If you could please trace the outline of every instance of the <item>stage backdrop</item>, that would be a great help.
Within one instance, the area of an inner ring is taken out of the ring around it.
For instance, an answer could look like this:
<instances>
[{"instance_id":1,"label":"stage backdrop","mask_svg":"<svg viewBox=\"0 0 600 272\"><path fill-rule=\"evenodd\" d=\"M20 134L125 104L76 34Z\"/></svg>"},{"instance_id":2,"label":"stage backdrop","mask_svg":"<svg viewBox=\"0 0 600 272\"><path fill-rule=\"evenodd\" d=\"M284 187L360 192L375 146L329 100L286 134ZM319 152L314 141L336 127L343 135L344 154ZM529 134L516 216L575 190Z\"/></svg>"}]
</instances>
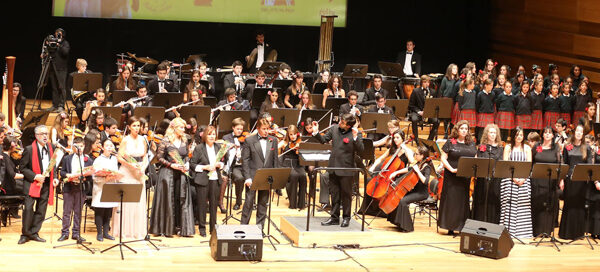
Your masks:
<instances>
[{"instance_id":1,"label":"stage backdrop","mask_svg":"<svg viewBox=\"0 0 600 272\"><path fill-rule=\"evenodd\" d=\"M339 16L335 21L335 27L346 27L346 0L201 0L72 0L53 0L53 16L99 18L137 19L156 20L239 23L285 25L320 26L320 16L334 14Z\"/></svg>"}]
</instances>

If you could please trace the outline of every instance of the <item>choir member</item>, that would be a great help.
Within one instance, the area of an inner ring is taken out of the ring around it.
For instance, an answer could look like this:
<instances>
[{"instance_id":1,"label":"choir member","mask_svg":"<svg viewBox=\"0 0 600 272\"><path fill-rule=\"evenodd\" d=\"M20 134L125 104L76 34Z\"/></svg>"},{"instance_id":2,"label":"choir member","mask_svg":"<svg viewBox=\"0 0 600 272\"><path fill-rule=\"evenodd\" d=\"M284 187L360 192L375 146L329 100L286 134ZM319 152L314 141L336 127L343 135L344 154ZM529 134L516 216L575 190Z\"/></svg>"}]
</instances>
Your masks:
<instances>
[{"instance_id":1,"label":"choir member","mask_svg":"<svg viewBox=\"0 0 600 272\"><path fill-rule=\"evenodd\" d=\"M575 97L571 93L569 84L564 83L560 86L562 92L558 99L559 104L560 108L560 117L567 121L568 124L572 124L571 119L573 111L573 107L575 103Z\"/></svg>"},{"instance_id":2,"label":"choir member","mask_svg":"<svg viewBox=\"0 0 600 272\"><path fill-rule=\"evenodd\" d=\"M477 118L476 135L477 139L483 140L482 135L485 127L489 124L494 123L494 119L495 107L494 102L495 98L492 92L493 85L493 81L490 79L486 79L483 84L483 89L476 96L476 101L475 101L477 112ZM500 135L498 132L498 138Z\"/></svg>"},{"instance_id":3,"label":"choir member","mask_svg":"<svg viewBox=\"0 0 600 272\"><path fill-rule=\"evenodd\" d=\"M526 136L529 132L531 127L532 117L532 110L534 101L529 93L529 82L524 80L521 84L521 88L517 94L515 94L513 101L515 105L515 120L516 126L521 127L524 131Z\"/></svg>"},{"instance_id":4,"label":"choir member","mask_svg":"<svg viewBox=\"0 0 600 272\"><path fill-rule=\"evenodd\" d=\"M586 109L590 107L587 105L590 103L594 104L595 108L594 100L592 96L591 92L588 91L588 84L582 81L578 86L577 92L575 94L574 100L575 100L574 104L574 108L572 124L576 125L579 123L581 118L587 116Z\"/></svg>"},{"instance_id":5,"label":"choir member","mask_svg":"<svg viewBox=\"0 0 600 272\"><path fill-rule=\"evenodd\" d=\"M305 208L307 183L306 174L307 174L304 167L300 165L298 151L301 140L301 136L296 126L294 125L290 125L287 130L287 132L284 140L280 142L278 148L280 151L281 166L293 169L292 170L289 177L286 189L289 201L289 209L301 209Z\"/></svg>"},{"instance_id":6,"label":"choir member","mask_svg":"<svg viewBox=\"0 0 600 272\"><path fill-rule=\"evenodd\" d=\"M445 169L444 174L444 184L442 192L439 211L438 224L439 227L448 230L448 234L453 235L455 231L460 231L464 225L465 220L469 217L469 178L456 176L458 165L459 157L474 157L476 154L476 148L473 138L469 132L469 126L467 121L461 120L455 125L449 138L442 148L441 161Z\"/></svg>"},{"instance_id":7,"label":"choir member","mask_svg":"<svg viewBox=\"0 0 600 272\"><path fill-rule=\"evenodd\" d=\"M115 238L110 235L110 227L113 209L118 206L116 202L103 202L101 199L104 184L118 181L118 175L116 174L110 174L106 176L93 176L92 200L91 205L94 210L94 220L97 231L97 235L96 239L101 242L105 239L114 240ZM102 154L94 160L93 167L95 171L102 170L112 171L115 173L118 171L118 162L117 157L113 155L116 153L114 145L110 139L106 139L102 144L103 148Z\"/></svg>"},{"instance_id":8,"label":"choir member","mask_svg":"<svg viewBox=\"0 0 600 272\"><path fill-rule=\"evenodd\" d=\"M545 97L543 93L543 80L538 79L534 79L531 85L534 91L529 92L532 100L533 100L532 104L531 123L530 129L532 130L541 131L544 126L543 119L543 108Z\"/></svg>"},{"instance_id":9,"label":"choir member","mask_svg":"<svg viewBox=\"0 0 600 272\"><path fill-rule=\"evenodd\" d=\"M544 126L552 126L561 118L560 113L560 104L558 100L559 90L559 85L553 83L550 87L550 92L548 96L544 100L543 106L544 110Z\"/></svg>"},{"instance_id":10,"label":"choir member","mask_svg":"<svg viewBox=\"0 0 600 272\"><path fill-rule=\"evenodd\" d=\"M500 220L500 179L496 178L490 179L488 182L487 178L477 178L472 196L473 198L473 219L498 224ZM493 123L488 123L483 130L481 140L481 144L478 146L476 156L478 158L490 158L494 160L500 160L503 158L504 148L501 144L500 132L498 126Z\"/></svg>"},{"instance_id":11,"label":"choir member","mask_svg":"<svg viewBox=\"0 0 600 272\"><path fill-rule=\"evenodd\" d=\"M504 92L497 96L495 101L496 107L497 112L495 122L498 126L500 128L502 140L506 140L508 136L508 132L512 129L514 129L515 123L515 114L514 97L512 94L512 84L507 80L504 84Z\"/></svg>"},{"instance_id":12,"label":"choir member","mask_svg":"<svg viewBox=\"0 0 600 272\"><path fill-rule=\"evenodd\" d=\"M596 180L590 184L588 188L589 192L589 214L590 212L588 231L587 231L593 239L600 239L600 181ZM600 150L597 145L592 150L594 151L593 160L593 164L600 164Z\"/></svg>"},{"instance_id":13,"label":"choir member","mask_svg":"<svg viewBox=\"0 0 600 272\"><path fill-rule=\"evenodd\" d=\"M473 79L470 78L463 81L458 92L457 101L459 105L460 111L460 115L459 120L465 120L469 122L469 127L474 129L477 123L476 116L476 93L474 89L475 84Z\"/></svg>"},{"instance_id":14,"label":"choir member","mask_svg":"<svg viewBox=\"0 0 600 272\"><path fill-rule=\"evenodd\" d=\"M504 225L511 234L518 238L532 238L531 197L531 184L529 178L506 178L501 181L500 188L500 197L501 207L500 224ZM504 152L503 159L513 161L527 161L531 162L532 158L531 147L525 143L524 129L517 127L512 131L510 140L504 148Z\"/></svg>"},{"instance_id":15,"label":"choir member","mask_svg":"<svg viewBox=\"0 0 600 272\"><path fill-rule=\"evenodd\" d=\"M497 75L497 71L496 68L497 62L495 62L491 59L487 59L484 67L483 72L489 74L489 79L493 80L492 81L492 82L496 79Z\"/></svg>"},{"instance_id":16,"label":"choir member","mask_svg":"<svg viewBox=\"0 0 600 272\"><path fill-rule=\"evenodd\" d=\"M458 100L458 95L461 85L462 87L463 82L467 80L468 79L472 79L472 75L470 71L470 69L465 67L461 70L461 74L460 75L459 80L456 81L453 87L453 93L456 95L453 104L454 102L454 106L452 109L451 118L452 124L456 124L460 119L460 106Z\"/></svg>"},{"instance_id":17,"label":"choir member","mask_svg":"<svg viewBox=\"0 0 600 272\"><path fill-rule=\"evenodd\" d=\"M425 104L425 100L434 97L433 90L429 88L430 80L429 76L423 75L421 78L421 87L414 90L409 99L410 120L412 124L412 130L415 141L419 142L418 131L418 122L424 121L423 112ZM427 122L433 124L428 137L428 140L433 140L437 133L439 126L439 122L437 118L428 118Z\"/></svg>"},{"instance_id":18,"label":"choir member","mask_svg":"<svg viewBox=\"0 0 600 272\"><path fill-rule=\"evenodd\" d=\"M572 79L574 88L576 89L580 87L581 82L582 82L584 77L582 69L579 65L575 64L573 65L572 65L569 73L569 77Z\"/></svg>"},{"instance_id":19,"label":"choir member","mask_svg":"<svg viewBox=\"0 0 600 272\"><path fill-rule=\"evenodd\" d=\"M551 84L559 84L560 82L560 78L558 75L558 67L556 64L550 63L548 67L548 70L547 75L544 79L544 87L545 89L549 88ZM558 81L558 82L555 81L555 77Z\"/></svg>"},{"instance_id":20,"label":"choir member","mask_svg":"<svg viewBox=\"0 0 600 272\"><path fill-rule=\"evenodd\" d=\"M440 85L438 92L441 96L446 98L450 98L454 101L456 94L454 91L454 86L458 78L458 66L452 62L447 68L444 76ZM447 139L449 130L451 131L453 125L450 119L444 119L444 139ZM454 108L454 103L452 103L452 104Z\"/></svg>"},{"instance_id":21,"label":"choir member","mask_svg":"<svg viewBox=\"0 0 600 272\"><path fill-rule=\"evenodd\" d=\"M597 109L596 108L596 104L591 102L588 102L585 109L585 115L579 118L578 123L578 124L583 126L584 128L584 135L589 135L594 136L594 130L593 125L595 122L596 113Z\"/></svg>"},{"instance_id":22,"label":"choir member","mask_svg":"<svg viewBox=\"0 0 600 272\"><path fill-rule=\"evenodd\" d=\"M558 212L558 204L557 183L556 179L549 180L548 178L533 178L531 181L531 202L532 222L533 236L538 236L544 233L548 238L554 229L554 219ZM552 127L545 127L542 136L542 141L532 148L532 153L533 163L557 163L561 162L560 157L560 146L553 140L554 134Z\"/></svg>"}]
</instances>

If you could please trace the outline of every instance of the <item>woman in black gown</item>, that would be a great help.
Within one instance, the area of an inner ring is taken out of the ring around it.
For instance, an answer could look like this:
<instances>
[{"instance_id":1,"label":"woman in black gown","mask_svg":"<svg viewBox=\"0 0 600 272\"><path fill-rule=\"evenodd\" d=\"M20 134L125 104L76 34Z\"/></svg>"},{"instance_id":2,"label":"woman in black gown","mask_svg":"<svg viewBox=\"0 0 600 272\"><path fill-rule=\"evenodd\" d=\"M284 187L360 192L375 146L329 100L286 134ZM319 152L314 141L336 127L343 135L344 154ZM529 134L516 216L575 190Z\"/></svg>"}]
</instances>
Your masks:
<instances>
[{"instance_id":1,"label":"woman in black gown","mask_svg":"<svg viewBox=\"0 0 600 272\"><path fill-rule=\"evenodd\" d=\"M186 122L182 119L178 117L171 121L169 127L165 133L165 137L158 147L157 157L160 166L158 182L156 186L153 202L150 233L170 237L175 234L186 237L193 236L195 232L194 221L190 183L184 173L189 172L188 166L177 161L173 155L177 153L182 160L188 159L188 142L185 132Z\"/></svg>"},{"instance_id":2,"label":"woman in black gown","mask_svg":"<svg viewBox=\"0 0 600 272\"><path fill-rule=\"evenodd\" d=\"M488 182L486 178L477 178L474 189L473 196L473 216L475 220L483 221L498 224L500 220L500 178L495 178ZM478 147L476 157L479 158L490 158L496 160L501 160L503 156L504 147L499 145L501 140L498 126L495 124L487 124L483 131L481 139L481 143ZM487 192L487 213L486 210L486 190Z\"/></svg>"},{"instance_id":3,"label":"woman in black gown","mask_svg":"<svg viewBox=\"0 0 600 272\"><path fill-rule=\"evenodd\" d=\"M560 181L559 185L561 190L563 190L563 195L564 201L563 210L560 222L559 237L563 239L576 239L584 235L585 231L585 222L586 216L585 212L586 190L587 189L586 182L580 181L572 181L570 177L573 175L573 170L578 163L592 163L592 152L588 145L584 143L583 134L584 130L583 126L578 125L570 138L566 144L563 151L563 161L570 166L568 175L565 179Z\"/></svg>"},{"instance_id":4,"label":"woman in black gown","mask_svg":"<svg viewBox=\"0 0 600 272\"><path fill-rule=\"evenodd\" d=\"M536 237L542 234L550 235L553 229L555 215L558 210L558 196L556 188L556 179L551 180L549 184L548 178L536 179L531 179L531 204L532 214L533 236ZM533 163L558 163L560 158L560 146L553 141L554 136L552 127L547 127L543 129L542 141L534 147L532 151Z\"/></svg>"},{"instance_id":5,"label":"woman in black gown","mask_svg":"<svg viewBox=\"0 0 600 272\"><path fill-rule=\"evenodd\" d=\"M388 221L396 225L401 232L410 232L414 231L414 225L409 208L410 204L427 199L429 195L427 189L427 185L429 181L430 175L434 168L433 164L430 161L424 162L429 156L429 149L425 146L419 146L414 156L416 164L412 165L406 167L395 172L390 175L390 179L393 180L396 178L403 178L399 175L413 171L418 175L419 180L413 189L404 196L395 210L389 214Z\"/></svg>"},{"instance_id":6,"label":"woman in black gown","mask_svg":"<svg viewBox=\"0 0 600 272\"><path fill-rule=\"evenodd\" d=\"M438 226L448 230L448 234L454 235L454 231L460 231L464 225L465 220L469 217L469 195L470 179L456 176L458 165L458 161L460 157L474 157L476 153L476 148L472 137L469 132L468 121L461 120L455 125L449 138L442 148L444 152L441 156L441 161L445 168L444 175L444 185L442 191L440 203L440 212L438 220Z\"/></svg>"},{"instance_id":7,"label":"woman in black gown","mask_svg":"<svg viewBox=\"0 0 600 272\"><path fill-rule=\"evenodd\" d=\"M594 239L600 239L600 181L595 181L588 187L590 198L590 213L589 232ZM597 145L594 151L594 159L593 164L600 164L600 149Z\"/></svg>"}]
</instances>

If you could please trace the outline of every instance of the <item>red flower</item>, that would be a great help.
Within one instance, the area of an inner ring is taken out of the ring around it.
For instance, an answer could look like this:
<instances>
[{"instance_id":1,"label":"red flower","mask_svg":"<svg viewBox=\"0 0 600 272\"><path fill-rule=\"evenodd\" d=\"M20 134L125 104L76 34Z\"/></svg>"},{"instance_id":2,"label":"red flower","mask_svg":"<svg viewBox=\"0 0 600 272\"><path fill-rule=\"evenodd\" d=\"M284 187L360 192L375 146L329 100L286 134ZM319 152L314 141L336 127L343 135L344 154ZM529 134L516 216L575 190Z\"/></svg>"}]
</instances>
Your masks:
<instances>
[{"instance_id":1,"label":"red flower","mask_svg":"<svg viewBox=\"0 0 600 272\"><path fill-rule=\"evenodd\" d=\"M305 125L304 122L301 122L301 126L304 126Z\"/></svg>"},{"instance_id":2,"label":"red flower","mask_svg":"<svg viewBox=\"0 0 600 272\"><path fill-rule=\"evenodd\" d=\"M298 97L301 98L302 98L302 94L298 94Z\"/></svg>"},{"instance_id":3,"label":"red flower","mask_svg":"<svg viewBox=\"0 0 600 272\"><path fill-rule=\"evenodd\" d=\"M466 75L465 74L461 74L460 77L460 79L465 79L466 77Z\"/></svg>"},{"instance_id":4,"label":"red flower","mask_svg":"<svg viewBox=\"0 0 600 272\"><path fill-rule=\"evenodd\" d=\"M271 123L274 119L271 115Z\"/></svg>"},{"instance_id":5,"label":"red flower","mask_svg":"<svg viewBox=\"0 0 600 272\"><path fill-rule=\"evenodd\" d=\"M482 144L481 146L480 144L479 151L484 152L488 149L487 148L486 145Z\"/></svg>"},{"instance_id":6,"label":"red flower","mask_svg":"<svg viewBox=\"0 0 600 272\"><path fill-rule=\"evenodd\" d=\"M199 95L202 95L204 93L200 90L198 90Z\"/></svg>"},{"instance_id":7,"label":"red flower","mask_svg":"<svg viewBox=\"0 0 600 272\"><path fill-rule=\"evenodd\" d=\"M586 107L585 110L585 112L587 112L589 108L590 107Z\"/></svg>"},{"instance_id":8,"label":"red flower","mask_svg":"<svg viewBox=\"0 0 600 272\"><path fill-rule=\"evenodd\" d=\"M543 152L543 149L541 145L538 145L536 149L536 152L539 153Z\"/></svg>"},{"instance_id":9,"label":"red flower","mask_svg":"<svg viewBox=\"0 0 600 272\"><path fill-rule=\"evenodd\" d=\"M271 91L268 91L267 95L268 93L269 97L271 95Z\"/></svg>"},{"instance_id":10,"label":"red flower","mask_svg":"<svg viewBox=\"0 0 600 272\"><path fill-rule=\"evenodd\" d=\"M484 72L484 71L480 69L479 72L479 74L483 74Z\"/></svg>"},{"instance_id":11,"label":"red flower","mask_svg":"<svg viewBox=\"0 0 600 272\"><path fill-rule=\"evenodd\" d=\"M349 139L348 138L344 138L343 141L345 143L349 143Z\"/></svg>"},{"instance_id":12,"label":"red flower","mask_svg":"<svg viewBox=\"0 0 600 272\"><path fill-rule=\"evenodd\" d=\"M235 110L235 107L232 106L231 109L234 110Z\"/></svg>"},{"instance_id":13,"label":"red flower","mask_svg":"<svg viewBox=\"0 0 600 272\"><path fill-rule=\"evenodd\" d=\"M567 144L569 145L565 145L567 146L565 147L567 151L571 151L572 150L574 146L571 144Z\"/></svg>"},{"instance_id":14,"label":"red flower","mask_svg":"<svg viewBox=\"0 0 600 272\"><path fill-rule=\"evenodd\" d=\"M88 157L86 156L84 156L84 162L87 162L88 161Z\"/></svg>"},{"instance_id":15,"label":"red flower","mask_svg":"<svg viewBox=\"0 0 600 272\"><path fill-rule=\"evenodd\" d=\"M498 62L494 62L494 66L497 66L498 64Z\"/></svg>"},{"instance_id":16,"label":"red flower","mask_svg":"<svg viewBox=\"0 0 600 272\"><path fill-rule=\"evenodd\" d=\"M457 144L457 140L454 138L449 141L454 145L455 145Z\"/></svg>"},{"instance_id":17,"label":"red flower","mask_svg":"<svg viewBox=\"0 0 600 272\"><path fill-rule=\"evenodd\" d=\"M598 155L600 155L600 147L597 152Z\"/></svg>"}]
</instances>

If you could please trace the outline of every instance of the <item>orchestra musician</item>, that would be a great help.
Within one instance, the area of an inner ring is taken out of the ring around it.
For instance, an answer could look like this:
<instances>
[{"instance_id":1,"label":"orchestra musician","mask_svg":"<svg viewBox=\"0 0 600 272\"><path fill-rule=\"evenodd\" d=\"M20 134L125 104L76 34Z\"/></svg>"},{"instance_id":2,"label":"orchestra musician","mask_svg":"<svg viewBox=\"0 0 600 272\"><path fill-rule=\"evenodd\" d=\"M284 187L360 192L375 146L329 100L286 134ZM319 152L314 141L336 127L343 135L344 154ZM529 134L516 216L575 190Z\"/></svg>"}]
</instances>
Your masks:
<instances>
[{"instance_id":1,"label":"orchestra musician","mask_svg":"<svg viewBox=\"0 0 600 272\"><path fill-rule=\"evenodd\" d=\"M269 85L265 83L266 78L266 74L262 71L258 71L255 76L255 79L256 83L252 84L247 84L241 93L241 99L246 100L252 102L253 94L255 88L269 88Z\"/></svg>"},{"instance_id":2,"label":"orchestra musician","mask_svg":"<svg viewBox=\"0 0 600 272\"><path fill-rule=\"evenodd\" d=\"M306 172L304 166L300 165L298 152L302 139L297 127L294 125L290 125L287 130L287 132L284 140L279 143L278 149L280 152L281 166L292 169L286 188L287 193L289 200L289 208L302 210L305 206L306 193L307 185Z\"/></svg>"},{"instance_id":3,"label":"orchestra musician","mask_svg":"<svg viewBox=\"0 0 600 272\"><path fill-rule=\"evenodd\" d=\"M100 88L95 91L94 96L96 100L86 102L86 105L84 111L82 115L82 122L87 122L90 115L93 107L109 106L109 102L106 101L107 95L107 91L101 88Z\"/></svg>"},{"instance_id":4,"label":"orchestra musician","mask_svg":"<svg viewBox=\"0 0 600 272\"><path fill-rule=\"evenodd\" d=\"M110 87L110 90L122 90L131 91L136 89L137 84L136 80L131 77L132 72L132 68L128 65L121 65L123 66L119 69L119 73L118 78L114 81L112 83Z\"/></svg>"},{"instance_id":5,"label":"orchestra musician","mask_svg":"<svg viewBox=\"0 0 600 272\"><path fill-rule=\"evenodd\" d=\"M256 47L252 50L250 55L246 56L245 59L248 64L248 67L250 67L250 73L255 73L262 65L266 58L274 49L267 43L265 43L265 38L264 31L260 30L257 30L255 38L256 38ZM256 58L252 58L253 55Z\"/></svg>"},{"instance_id":6,"label":"orchestra musician","mask_svg":"<svg viewBox=\"0 0 600 272\"><path fill-rule=\"evenodd\" d=\"M284 104L286 108L295 108L299 103L301 99L301 94L307 90L304 81L304 76L301 71L297 71L292 74L293 83L286 89L284 99Z\"/></svg>"},{"instance_id":7,"label":"orchestra musician","mask_svg":"<svg viewBox=\"0 0 600 272\"><path fill-rule=\"evenodd\" d=\"M322 143L332 142L332 151L329 162L329 167L356 168L354 157L357 153L363 152L364 148L362 137L356 128L354 127L357 122L356 116L349 113L342 115L339 124L333 126L322 135L319 132L319 125L317 121L313 121L313 136ZM354 182L355 173L350 171L337 170L329 172L330 191L332 196L332 204L331 217L325 221L321 222L321 225L335 225L340 224L340 206L343 207L341 227L348 227L350 222L352 193L352 186Z\"/></svg>"},{"instance_id":8,"label":"orchestra musician","mask_svg":"<svg viewBox=\"0 0 600 272\"><path fill-rule=\"evenodd\" d=\"M342 104L339 109L339 112L340 116L341 116L347 113L348 113L359 118L364 110L362 106L357 104L358 100L358 93L355 91L351 91L349 92L348 93L348 103Z\"/></svg>"},{"instance_id":9,"label":"orchestra musician","mask_svg":"<svg viewBox=\"0 0 600 272\"><path fill-rule=\"evenodd\" d=\"M322 108L326 108L326 101L329 96L331 96L335 98L342 98L346 97L345 90L341 88L342 81L341 77L337 75L333 75L329 80L327 85L327 89L324 90L323 93Z\"/></svg>"},{"instance_id":10,"label":"orchestra musician","mask_svg":"<svg viewBox=\"0 0 600 272\"><path fill-rule=\"evenodd\" d=\"M239 210L242 204L244 176L243 177L242 160L242 151L245 141L240 140L242 138L245 140L245 136L243 136L243 131L246 124L244 120L238 117L232 120L232 133L223 136L223 140L233 144L235 146L229 150L227 164L225 168L228 175L222 177L224 181L220 191L223 192L220 197L220 201L219 206L222 213L226 212L222 203L223 196L229 180L235 185L235 192L236 200L232 210Z\"/></svg>"},{"instance_id":11,"label":"orchestra musician","mask_svg":"<svg viewBox=\"0 0 600 272\"><path fill-rule=\"evenodd\" d=\"M278 75L276 78L276 80L289 80L293 78L290 75L291 71L291 67L287 64L285 63L281 63L278 69Z\"/></svg>"},{"instance_id":12,"label":"orchestra musician","mask_svg":"<svg viewBox=\"0 0 600 272\"><path fill-rule=\"evenodd\" d=\"M2 151L0 161L0 189L0 195L20 195L24 193L18 190L17 180L22 180L24 176L18 170L16 166L19 164L19 160L15 161L12 155L16 152L19 147L19 140L15 137L7 136L2 139ZM0 218L0 226L2 225L6 226L8 214L13 218L21 218L18 213L19 208L9 208L1 211Z\"/></svg>"},{"instance_id":13,"label":"orchestra musician","mask_svg":"<svg viewBox=\"0 0 600 272\"><path fill-rule=\"evenodd\" d=\"M301 98L299 102L295 107L296 109L305 110L310 110L315 109L315 106L312 100L312 97L310 91L306 90L305 90L299 94Z\"/></svg>"},{"instance_id":14,"label":"orchestra musician","mask_svg":"<svg viewBox=\"0 0 600 272\"><path fill-rule=\"evenodd\" d=\"M267 96L264 101L261 105L259 112L259 114L261 114L265 112L268 112L268 109L275 108L283 108L283 104L279 101L279 92L275 89L271 89L273 90L269 91Z\"/></svg>"},{"instance_id":15,"label":"orchestra musician","mask_svg":"<svg viewBox=\"0 0 600 272\"><path fill-rule=\"evenodd\" d=\"M373 86L365 90L365 94L363 98L362 104L365 105L372 105L376 103L376 99L377 95L378 94L386 98L388 97L389 93L387 90L382 88L383 77L379 74L375 74L373 77Z\"/></svg>"},{"instance_id":16,"label":"orchestra musician","mask_svg":"<svg viewBox=\"0 0 600 272\"><path fill-rule=\"evenodd\" d=\"M241 94L245 87L245 82L246 78L241 74L243 67L242 63L237 60L232 63L233 72L225 75L223 81L223 86L225 90L231 88L235 91L236 97L238 97L240 103L242 98ZM217 95L217 99L221 97L220 95Z\"/></svg>"},{"instance_id":17,"label":"orchestra musician","mask_svg":"<svg viewBox=\"0 0 600 272\"><path fill-rule=\"evenodd\" d=\"M167 77L168 66L162 63L157 66L157 72L156 70L157 77L149 81L147 85L146 84L148 95L151 96L157 93L178 92L177 87L172 80Z\"/></svg>"},{"instance_id":18,"label":"orchestra musician","mask_svg":"<svg viewBox=\"0 0 600 272\"><path fill-rule=\"evenodd\" d=\"M203 97L205 97L207 92L207 90L205 86L201 84L200 83L201 78L202 76L200 70L194 70L192 73L191 79L187 85L186 84L184 95L184 100L185 102L194 101L194 100L190 98L190 92L195 91Z\"/></svg>"},{"instance_id":19,"label":"orchestra musician","mask_svg":"<svg viewBox=\"0 0 600 272\"><path fill-rule=\"evenodd\" d=\"M53 125L51 131L50 137L52 144L56 145L58 143L65 147L69 146L71 142L69 139L73 139L70 137L73 137L72 128L69 127L69 118L65 112L60 112L56 117Z\"/></svg>"},{"instance_id":20,"label":"orchestra musician","mask_svg":"<svg viewBox=\"0 0 600 272\"><path fill-rule=\"evenodd\" d=\"M76 71L70 73L67 80L67 90L73 91L73 78L75 74L84 73L91 73L91 71L86 69L88 64L86 60L81 58L80 58L76 60ZM73 102L75 107L75 111L80 120L82 119L82 115L85 105L86 100L80 99L74 99ZM76 91L80 91L82 90L78 90Z\"/></svg>"},{"instance_id":21,"label":"orchestra musician","mask_svg":"<svg viewBox=\"0 0 600 272\"><path fill-rule=\"evenodd\" d=\"M414 137L418 144L419 139L418 134L418 123L423 120L423 112L425 104L425 100L429 98L434 97L434 91L429 88L430 79L426 74L421 77L421 87L414 90L409 100L410 120L412 124L412 129ZM436 118L428 118L426 122L434 124L433 125L428 136L428 140L433 140L437 133L439 126L439 120Z\"/></svg>"},{"instance_id":22,"label":"orchestra musician","mask_svg":"<svg viewBox=\"0 0 600 272\"><path fill-rule=\"evenodd\" d=\"M120 106L123 108L123 114L122 119L126 121L129 117L133 115L133 112L136 107L142 106L146 106L150 103L150 99L147 95L147 89L145 85L140 83L136 86L136 97L129 100L124 104Z\"/></svg>"},{"instance_id":23,"label":"orchestra musician","mask_svg":"<svg viewBox=\"0 0 600 272\"><path fill-rule=\"evenodd\" d=\"M413 40L409 39L406 42L406 51L399 52L396 62L400 64L403 68L403 71L406 76L413 76L418 78L421 73L421 55L415 52L414 53L415 44Z\"/></svg>"},{"instance_id":24,"label":"orchestra musician","mask_svg":"<svg viewBox=\"0 0 600 272\"><path fill-rule=\"evenodd\" d=\"M381 93L376 93L375 98L376 104L368 107L367 112L375 113L390 114L391 116L391 120L393 120L397 118L394 114L393 109L388 106L386 106L386 97ZM370 133L366 136L370 139L377 141L385 137L385 135L384 134L376 133Z\"/></svg>"},{"instance_id":25,"label":"orchestra musician","mask_svg":"<svg viewBox=\"0 0 600 272\"><path fill-rule=\"evenodd\" d=\"M315 87L317 83L328 83L330 78L330 71L325 69L326 70L322 70L319 74L319 77L315 81L313 84L312 88L313 92L315 91Z\"/></svg>"},{"instance_id":26,"label":"orchestra musician","mask_svg":"<svg viewBox=\"0 0 600 272\"><path fill-rule=\"evenodd\" d=\"M17 124L16 127L20 127L25 117L26 98L23 94L22 86L19 82L14 82L13 84L13 88L12 95L15 100L14 109L14 113L16 117Z\"/></svg>"},{"instance_id":27,"label":"orchestra musician","mask_svg":"<svg viewBox=\"0 0 600 272\"><path fill-rule=\"evenodd\" d=\"M242 110L242 105L237 99L236 91L232 88L229 88L225 90L224 95L224 99L218 102L216 107L220 110Z\"/></svg>"}]
</instances>

